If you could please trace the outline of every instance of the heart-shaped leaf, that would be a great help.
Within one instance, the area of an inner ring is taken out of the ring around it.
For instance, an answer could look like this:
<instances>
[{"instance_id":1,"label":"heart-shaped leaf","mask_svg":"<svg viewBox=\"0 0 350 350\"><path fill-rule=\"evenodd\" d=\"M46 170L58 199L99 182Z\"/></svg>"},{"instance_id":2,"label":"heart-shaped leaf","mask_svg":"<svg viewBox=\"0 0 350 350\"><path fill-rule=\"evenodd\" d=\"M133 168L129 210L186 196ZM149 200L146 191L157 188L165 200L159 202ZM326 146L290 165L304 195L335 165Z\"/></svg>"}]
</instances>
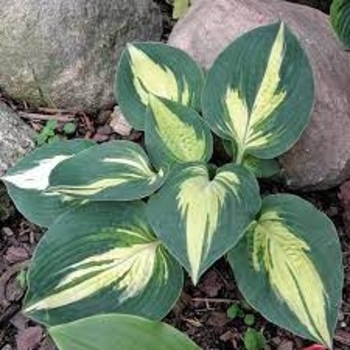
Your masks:
<instances>
[{"instance_id":1,"label":"heart-shaped leaf","mask_svg":"<svg viewBox=\"0 0 350 350\"><path fill-rule=\"evenodd\" d=\"M197 112L190 108L175 102L150 96L150 107L147 115L145 137L146 147L152 161L158 168L163 167L177 163L183 163L195 161L201 161L206 162L210 159L213 149L213 139L209 128Z\"/></svg>"},{"instance_id":2,"label":"heart-shaped leaf","mask_svg":"<svg viewBox=\"0 0 350 350\"><path fill-rule=\"evenodd\" d=\"M148 214L152 225L157 235L172 253L190 274L195 285L206 269L235 245L253 219L260 208L259 188L255 178L249 171L240 166L233 164L229 164L219 169L213 180L209 178L208 170L204 164L198 163L191 163L183 165L175 166L163 188L149 200Z\"/></svg>"},{"instance_id":3,"label":"heart-shaped leaf","mask_svg":"<svg viewBox=\"0 0 350 350\"><path fill-rule=\"evenodd\" d=\"M337 233L332 223L328 218L309 203L295 196L286 194L268 196L263 201L262 210L259 218L246 235L235 248L230 251L228 257L234 272L239 289L247 301L267 318L274 323L306 338L314 340L332 348L332 338L337 320L338 310L342 296L342 255Z\"/></svg>"},{"instance_id":4,"label":"heart-shaped leaf","mask_svg":"<svg viewBox=\"0 0 350 350\"><path fill-rule=\"evenodd\" d=\"M10 169L2 179L4 181L10 196L19 211L30 221L40 226L47 227L63 213L74 206L79 205L80 201L75 200L69 196L52 193L48 194L45 191L49 185L49 176L53 169L61 162L95 145L94 142L86 140L76 140L72 141L63 141L45 145L35 150Z\"/></svg>"},{"instance_id":5,"label":"heart-shaped leaf","mask_svg":"<svg viewBox=\"0 0 350 350\"><path fill-rule=\"evenodd\" d=\"M200 67L183 51L160 43L136 43L127 46L121 58L116 79L116 87L115 87L117 99L126 119L135 129L144 130L145 126L145 120L148 103L149 94L175 101L187 106L199 109L200 105L200 100L203 84L203 73Z\"/></svg>"},{"instance_id":6,"label":"heart-shaped leaf","mask_svg":"<svg viewBox=\"0 0 350 350\"><path fill-rule=\"evenodd\" d=\"M168 313L177 299L182 287L182 268L165 250L152 232L145 214L145 204L141 202L118 203L94 202L75 209L60 217L50 228L37 247L28 275L29 289L24 303L26 314L38 321L50 325L62 324L97 314L113 312L142 315L153 319L160 319Z\"/></svg>"},{"instance_id":7,"label":"heart-shaped leaf","mask_svg":"<svg viewBox=\"0 0 350 350\"><path fill-rule=\"evenodd\" d=\"M338 37L347 49L350 49L350 0L333 0L330 11L330 16L332 25Z\"/></svg>"},{"instance_id":8,"label":"heart-shaped leaf","mask_svg":"<svg viewBox=\"0 0 350 350\"><path fill-rule=\"evenodd\" d=\"M241 162L245 154L250 154L260 158L269 159L274 158L289 149L298 139L308 123L314 100L314 88L312 71L305 53L295 37L283 23L278 23L253 30L234 41L218 58L209 72L203 94L202 103L204 116L213 131L222 138L235 141L237 148L237 161Z\"/></svg>"},{"instance_id":9,"label":"heart-shaped leaf","mask_svg":"<svg viewBox=\"0 0 350 350\"><path fill-rule=\"evenodd\" d=\"M82 198L92 200L108 201L131 200L143 198L155 192L162 184L165 178L165 172L161 169L157 174L152 169L147 156L140 146L130 141L112 141L89 149L82 153L63 162L52 171L50 178L50 190L59 193L69 195L76 198Z\"/></svg>"},{"instance_id":10,"label":"heart-shaped leaf","mask_svg":"<svg viewBox=\"0 0 350 350\"><path fill-rule=\"evenodd\" d=\"M195 344L185 335L174 328L166 324L147 320L139 317L127 315L113 315L112 314L95 316L64 325L53 327L49 329L50 334L58 346L60 350L110 350L114 349L127 350L199 350L201 349Z\"/></svg>"}]
</instances>

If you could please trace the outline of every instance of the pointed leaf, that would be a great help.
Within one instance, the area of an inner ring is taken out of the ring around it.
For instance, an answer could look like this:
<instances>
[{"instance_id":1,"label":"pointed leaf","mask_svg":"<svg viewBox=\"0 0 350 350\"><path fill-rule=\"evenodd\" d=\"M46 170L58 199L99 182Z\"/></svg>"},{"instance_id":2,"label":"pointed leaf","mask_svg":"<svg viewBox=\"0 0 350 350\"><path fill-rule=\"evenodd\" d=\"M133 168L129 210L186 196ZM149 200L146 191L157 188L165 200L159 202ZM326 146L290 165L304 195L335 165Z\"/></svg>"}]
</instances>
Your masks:
<instances>
[{"instance_id":1,"label":"pointed leaf","mask_svg":"<svg viewBox=\"0 0 350 350\"><path fill-rule=\"evenodd\" d=\"M198 109L200 105L200 99L203 83L203 74L201 68L184 52L178 49L159 43L152 43L136 43L132 45L128 45L121 58L116 79L116 91L117 99L126 119L135 129L144 130L145 124L145 120L149 94L154 95L178 102L184 105Z\"/></svg>"},{"instance_id":2,"label":"pointed leaf","mask_svg":"<svg viewBox=\"0 0 350 350\"><path fill-rule=\"evenodd\" d=\"M112 200L131 200L143 198L155 192L162 184L165 178L164 170L160 170L158 174L153 171L150 164L147 156L140 146L129 141L113 141L100 145L96 146L74 157L63 162L55 168L50 177L50 190L56 192L72 196L76 198L83 198L93 200L107 201Z\"/></svg>"},{"instance_id":3,"label":"pointed leaf","mask_svg":"<svg viewBox=\"0 0 350 350\"><path fill-rule=\"evenodd\" d=\"M134 316L126 315L116 315L109 314L105 315L100 315L78 321L65 325L53 327L49 329L50 334L58 346L60 350L111 350L113 349L128 350L200 350L200 348L195 344L184 334L172 327L164 323L156 322Z\"/></svg>"},{"instance_id":4,"label":"pointed leaf","mask_svg":"<svg viewBox=\"0 0 350 350\"><path fill-rule=\"evenodd\" d=\"M141 202L115 203L101 203L91 203L73 210L64 215L52 225L41 241L36 251L28 274L29 290L25 300L25 313L37 321L50 325L61 324L100 313L114 312L140 315L159 320L168 313L177 299L182 287L182 268L165 250L152 232L145 214L145 204Z\"/></svg>"},{"instance_id":5,"label":"pointed leaf","mask_svg":"<svg viewBox=\"0 0 350 350\"><path fill-rule=\"evenodd\" d=\"M309 203L295 196L286 194L269 196L264 199L261 213L257 222L235 248L230 251L228 257L234 272L238 286L246 300L272 322L306 338L322 343L331 348L332 338L337 319L337 315L342 295L342 254L336 230L328 218Z\"/></svg>"},{"instance_id":6,"label":"pointed leaf","mask_svg":"<svg viewBox=\"0 0 350 350\"><path fill-rule=\"evenodd\" d=\"M190 163L185 165L174 167L164 187L154 196L150 198L148 210L150 221L157 235L172 253L191 275L193 282L197 283L201 275L218 259L235 245L260 208L259 188L255 178L249 171L240 166L233 164L229 164L219 169L214 179L210 180L206 165L199 163Z\"/></svg>"},{"instance_id":7,"label":"pointed leaf","mask_svg":"<svg viewBox=\"0 0 350 350\"><path fill-rule=\"evenodd\" d=\"M209 72L203 94L202 102L204 115L213 131L224 139L230 139L236 142L238 152L238 161L242 160L244 154L251 154L259 158L273 158L285 152L295 143L308 123L313 104L314 92L312 71L305 53L296 38L284 24L278 23L256 29L242 36L232 43L218 58Z\"/></svg>"},{"instance_id":8,"label":"pointed leaf","mask_svg":"<svg viewBox=\"0 0 350 350\"><path fill-rule=\"evenodd\" d=\"M49 194L45 192L49 184L49 176L53 169L61 162L95 145L94 142L86 140L75 140L73 141L63 141L45 145L35 150L10 169L2 179L5 183L9 194L19 211L30 221L40 226L48 227L56 218L69 209L74 206L79 205L80 201L75 200L71 197L54 193Z\"/></svg>"},{"instance_id":9,"label":"pointed leaf","mask_svg":"<svg viewBox=\"0 0 350 350\"><path fill-rule=\"evenodd\" d=\"M330 16L332 25L338 37L341 41L345 47L345 48L350 49L350 0L333 0L330 11Z\"/></svg>"},{"instance_id":10,"label":"pointed leaf","mask_svg":"<svg viewBox=\"0 0 350 350\"><path fill-rule=\"evenodd\" d=\"M206 162L210 159L213 149L213 142L210 130L198 113L194 110L178 103L152 96L150 99L150 108L147 115L145 137L146 147L153 164L159 167L170 165L174 163L182 163L196 161L201 161Z\"/></svg>"}]
</instances>

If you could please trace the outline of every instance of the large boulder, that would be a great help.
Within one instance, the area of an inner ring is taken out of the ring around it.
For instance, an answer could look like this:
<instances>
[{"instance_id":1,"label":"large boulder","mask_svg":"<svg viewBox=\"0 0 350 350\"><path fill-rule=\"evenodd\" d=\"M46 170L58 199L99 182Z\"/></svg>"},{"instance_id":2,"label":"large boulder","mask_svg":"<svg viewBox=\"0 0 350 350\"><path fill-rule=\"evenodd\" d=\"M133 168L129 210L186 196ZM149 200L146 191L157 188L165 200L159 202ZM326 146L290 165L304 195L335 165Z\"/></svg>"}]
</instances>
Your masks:
<instances>
[{"instance_id":1,"label":"large boulder","mask_svg":"<svg viewBox=\"0 0 350 350\"><path fill-rule=\"evenodd\" d=\"M46 105L63 108L76 108L88 110L94 110L111 101L113 80L118 60L121 52L127 42L138 40L158 40L161 34L161 17L159 9L151 0L0 0L0 86L12 97L28 101L35 105Z\"/></svg>"},{"instance_id":2,"label":"large boulder","mask_svg":"<svg viewBox=\"0 0 350 350\"><path fill-rule=\"evenodd\" d=\"M311 123L298 143L285 155L280 160L285 172L287 184L296 189L327 189L337 185L346 179L350 177L350 53L342 51L331 29L328 16L315 9L278 0L197 0L188 13L175 27L169 39L169 44L187 51L190 55L206 68L209 68L220 52L232 41L242 34L259 26L282 20L290 27L299 38L307 52L313 68L316 85L316 98Z\"/></svg>"},{"instance_id":3,"label":"large boulder","mask_svg":"<svg viewBox=\"0 0 350 350\"><path fill-rule=\"evenodd\" d=\"M34 147L34 131L20 119L21 118L5 104L0 101L0 177L5 174L8 168L15 164L15 162L21 158Z\"/></svg>"}]
</instances>

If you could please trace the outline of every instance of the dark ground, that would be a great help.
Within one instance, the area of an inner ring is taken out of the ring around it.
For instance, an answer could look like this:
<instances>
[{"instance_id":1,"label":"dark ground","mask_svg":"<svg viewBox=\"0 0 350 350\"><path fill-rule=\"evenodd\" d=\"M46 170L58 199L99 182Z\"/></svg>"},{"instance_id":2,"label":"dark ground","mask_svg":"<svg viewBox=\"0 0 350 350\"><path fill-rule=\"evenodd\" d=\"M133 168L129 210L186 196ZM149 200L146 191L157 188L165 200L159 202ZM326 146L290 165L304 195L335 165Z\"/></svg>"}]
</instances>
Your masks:
<instances>
[{"instance_id":1,"label":"dark ground","mask_svg":"<svg viewBox=\"0 0 350 350\"><path fill-rule=\"evenodd\" d=\"M245 304L234 283L234 279L226 261L222 259L206 273L198 286L194 288L188 278L181 299L165 320L185 332L199 345L205 350L221 350L244 349L243 336L248 327L245 323L243 317L238 317L233 320L226 316L227 309L234 303L240 305L241 313L247 315L254 315L254 322L250 327L264 334L269 349L288 350L301 349L312 344L269 323ZM20 311L25 288L21 285L21 278L36 245L41 236L40 230L23 219L13 207L7 213L0 212L0 350L51 350L55 349L42 328L24 317ZM345 271L345 283L343 299L335 340L335 350L350 349L350 225L350 182L338 188L324 192L298 194L312 202L332 219L336 226L342 243ZM75 118L78 128L74 137L89 137L101 142L120 137L108 126L112 111L107 109L96 116L88 116L83 113L66 113ZM174 23L170 18L171 7L162 0L156 0L162 7L164 15L164 39L165 41ZM286 192L284 188L271 182L261 182L262 193ZM330 1L301 0L292 2L307 3L324 11L328 10ZM27 111L28 107L24 102L14 103L8 99L4 99L15 109ZM141 142L141 133L133 133L127 138ZM30 125L37 131L41 130L42 124L31 120ZM0 204L5 200L0 187ZM49 111L44 110L39 112L48 116ZM60 124L56 130L60 131Z\"/></svg>"}]
</instances>

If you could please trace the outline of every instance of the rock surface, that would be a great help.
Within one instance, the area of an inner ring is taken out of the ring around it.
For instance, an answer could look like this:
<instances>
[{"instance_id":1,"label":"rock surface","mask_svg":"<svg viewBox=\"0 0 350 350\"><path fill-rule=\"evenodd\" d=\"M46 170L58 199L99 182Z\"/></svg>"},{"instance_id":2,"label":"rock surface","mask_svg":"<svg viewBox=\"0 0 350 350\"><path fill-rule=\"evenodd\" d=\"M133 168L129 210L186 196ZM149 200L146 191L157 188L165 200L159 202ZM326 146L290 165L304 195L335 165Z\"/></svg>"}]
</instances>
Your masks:
<instances>
[{"instance_id":1,"label":"rock surface","mask_svg":"<svg viewBox=\"0 0 350 350\"><path fill-rule=\"evenodd\" d=\"M13 165L18 159L22 157L30 150L34 147L34 131L21 120L8 106L1 102L0 103L0 177L5 173L7 169Z\"/></svg>"},{"instance_id":2,"label":"rock surface","mask_svg":"<svg viewBox=\"0 0 350 350\"><path fill-rule=\"evenodd\" d=\"M350 53L342 51L333 34L328 17L319 11L308 7L275 0L201 0L197 0L188 13L175 27L169 39L169 44L187 51L194 58L208 69L216 57L229 43L242 34L259 26L282 20L291 28L301 41L309 56L314 72L316 87L316 99L311 123L298 143L285 155L280 160L285 171L287 184L292 188L301 189L327 189L337 185L346 179L350 177Z\"/></svg>"},{"instance_id":3,"label":"rock surface","mask_svg":"<svg viewBox=\"0 0 350 350\"><path fill-rule=\"evenodd\" d=\"M159 10L152 0L76 0L72 1L62 0L0 0L0 86L12 97L25 100L35 105L48 105L54 107L93 110L110 101L112 97L112 86L117 63L121 52L127 42L138 40L156 40L160 38L161 30L161 18Z\"/></svg>"}]
</instances>

